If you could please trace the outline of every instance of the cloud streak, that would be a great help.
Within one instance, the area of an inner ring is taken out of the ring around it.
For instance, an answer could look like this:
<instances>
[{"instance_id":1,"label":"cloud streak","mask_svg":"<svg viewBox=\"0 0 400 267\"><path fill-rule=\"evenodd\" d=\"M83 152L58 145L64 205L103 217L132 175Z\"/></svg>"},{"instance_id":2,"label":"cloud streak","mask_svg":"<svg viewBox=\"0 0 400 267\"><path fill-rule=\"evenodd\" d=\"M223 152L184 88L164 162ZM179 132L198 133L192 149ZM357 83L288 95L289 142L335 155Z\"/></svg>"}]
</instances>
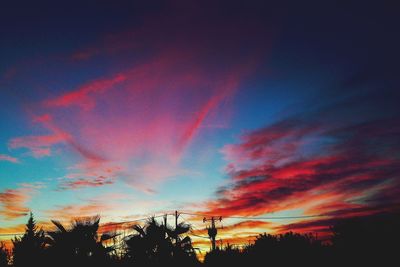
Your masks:
<instances>
[{"instance_id":1,"label":"cloud streak","mask_svg":"<svg viewBox=\"0 0 400 267\"><path fill-rule=\"evenodd\" d=\"M354 98L346 109L340 101L335 107L325 108L309 114L301 113L297 115L282 119L264 128L243 134L239 143L224 146L222 152L229 163L226 168L229 178L228 185L221 187L216 193L216 199L207 202L207 213L224 216L237 215L257 215L282 211L301 210L304 215L324 215L328 218L362 216L398 210L400 184L399 180L400 166L399 158L400 144L397 139L400 129L397 125L398 117L382 112L378 118L365 113L362 119L351 113L353 109L359 105L358 99ZM308 223L291 225L295 229L327 229L329 219L324 222L317 218ZM346 120L339 121L330 119L340 106L344 115L348 111Z\"/></svg>"},{"instance_id":2,"label":"cloud streak","mask_svg":"<svg viewBox=\"0 0 400 267\"><path fill-rule=\"evenodd\" d=\"M13 163L18 163L20 162L19 159L8 155L2 154L0 154L0 161L7 161Z\"/></svg>"},{"instance_id":3,"label":"cloud streak","mask_svg":"<svg viewBox=\"0 0 400 267\"><path fill-rule=\"evenodd\" d=\"M127 78L122 74L116 74L113 78L109 79L103 79L92 81L83 85L77 89L73 91L67 93L59 97L50 100L45 102L44 105L51 107L68 107L76 105L80 107L85 110L93 108L95 104L94 100L89 96L92 94L97 94L102 93L112 88L123 81Z\"/></svg>"},{"instance_id":4,"label":"cloud streak","mask_svg":"<svg viewBox=\"0 0 400 267\"><path fill-rule=\"evenodd\" d=\"M6 220L13 220L27 215L29 211L27 204L33 194L37 191L38 187L43 186L36 183L30 184L25 183L20 185L20 187L13 189L9 188L4 190L0 192L0 216Z\"/></svg>"}]
</instances>

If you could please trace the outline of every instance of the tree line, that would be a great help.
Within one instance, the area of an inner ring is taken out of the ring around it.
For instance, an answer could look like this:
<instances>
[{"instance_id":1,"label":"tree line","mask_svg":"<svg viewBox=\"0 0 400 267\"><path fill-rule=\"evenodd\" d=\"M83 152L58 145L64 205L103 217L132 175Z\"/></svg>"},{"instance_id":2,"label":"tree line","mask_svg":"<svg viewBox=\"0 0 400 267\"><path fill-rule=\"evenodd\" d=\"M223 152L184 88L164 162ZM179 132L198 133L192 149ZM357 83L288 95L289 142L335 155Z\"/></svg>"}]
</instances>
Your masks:
<instances>
[{"instance_id":1,"label":"tree line","mask_svg":"<svg viewBox=\"0 0 400 267\"><path fill-rule=\"evenodd\" d=\"M331 228L331 237L327 242L323 242L314 235L309 234L289 232L277 235L265 234L260 234L253 243L240 247L228 244L206 253L203 263L198 260L196 249L193 245L188 233L190 225L183 223L178 224L173 228L165 223L160 223L154 218L149 218L144 226L137 225L133 226L134 233L123 238L121 245L109 241L116 238L116 233L99 233L100 216L77 219L67 226L53 219L54 231L45 231L39 229L31 213L24 234L20 237L12 238L13 247L9 250L1 243L0 248L0 267L12 266L17 267L45 266L91 266L102 267L121 266L222 266L228 265L239 266L245 266L245 264L271 266L345 266L349 265L362 266L397 266L400 235L400 214L380 215L336 221Z\"/></svg>"}]
</instances>

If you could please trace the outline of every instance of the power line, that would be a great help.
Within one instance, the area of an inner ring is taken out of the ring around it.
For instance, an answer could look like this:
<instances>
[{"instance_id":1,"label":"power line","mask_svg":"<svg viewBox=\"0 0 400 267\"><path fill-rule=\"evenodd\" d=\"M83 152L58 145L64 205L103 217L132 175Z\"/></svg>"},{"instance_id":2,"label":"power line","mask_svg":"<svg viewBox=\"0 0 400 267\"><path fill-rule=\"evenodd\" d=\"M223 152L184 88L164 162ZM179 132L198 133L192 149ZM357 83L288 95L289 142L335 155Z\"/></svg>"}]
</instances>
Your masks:
<instances>
[{"instance_id":1,"label":"power line","mask_svg":"<svg viewBox=\"0 0 400 267\"><path fill-rule=\"evenodd\" d=\"M268 220L299 219L312 218L328 216L328 215L318 214L319 215L314 215L292 216L281 216L267 217L245 216L224 216L224 218L238 219L242 219L249 220L247 219L263 220ZM165 216L165 215L170 216L174 216L174 214L168 213L167 214L145 217L133 220L127 221L117 222L105 223L101 225L105 226L120 225L132 223L142 221L148 220L150 218L159 218ZM179 212L179 214L189 215L191 216L214 217L220 217L220 216L208 214L189 212ZM23 233L0 233L0 236L19 236L25 234ZM209 239L209 237L199 236L197 237L205 238ZM195 236L197 235L193 234L191 234Z\"/></svg>"},{"instance_id":2,"label":"power line","mask_svg":"<svg viewBox=\"0 0 400 267\"><path fill-rule=\"evenodd\" d=\"M193 233L193 230L190 230L190 235L195 236L200 238L209 239L210 239L209 237L205 236L198 235ZM194 230L200 231L198 230L200 229L197 229L194 225L190 224L191 227L195 229ZM184 218L186 217L183 217L181 214L181 218L183 218L185 222L188 221Z\"/></svg>"},{"instance_id":3,"label":"power line","mask_svg":"<svg viewBox=\"0 0 400 267\"><path fill-rule=\"evenodd\" d=\"M162 217L166 215L171 215L173 214L165 214L165 215L163 214L164 215L152 216L143 218L127 221L118 222L104 223L103 226L118 225L127 224L135 222L148 220L150 218L158 218Z\"/></svg>"},{"instance_id":4,"label":"power line","mask_svg":"<svg viewBox=\"0 0 400 267\"><path fill-rule=\"evenodd\" d=\"M318 215L313 215L293 216L282 216L266 217L246 216L224 216L224 218L241 219L249 219L264 220L283 219L301 219L308 218L323 217L328 215L324 215L320 214ZM181 214L184 214L193 216L212 217L221 217L218 215L214 215L197 213L181 212Z\"/></svg>"},{"instance_id":5,"label":"power line","mask_svg":"<svg viewBox=\"0 0 400 267\"><path fill-rule=\"evenodd\" d=\"M193 233L193 231L190 231L190 235L195 236L201 238L208 239L208 240L211 238L204 236L198 235Z\"/></svg>"}]
</instances>

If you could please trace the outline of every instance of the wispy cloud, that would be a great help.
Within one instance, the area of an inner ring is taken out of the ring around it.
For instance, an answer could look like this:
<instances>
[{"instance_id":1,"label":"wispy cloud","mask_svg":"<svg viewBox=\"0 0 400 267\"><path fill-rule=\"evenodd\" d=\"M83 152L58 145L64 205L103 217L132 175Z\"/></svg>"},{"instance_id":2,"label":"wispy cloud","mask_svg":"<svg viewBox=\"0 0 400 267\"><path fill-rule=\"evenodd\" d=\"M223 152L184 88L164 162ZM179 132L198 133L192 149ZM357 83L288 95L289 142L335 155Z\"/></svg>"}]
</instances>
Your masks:
<instances>
[{"instance_id":1,"label":"wispy cloud","mask_svg":"<svg viewBox=\"0 0 400 267\"><path fill-rule=\"evenodd\" d=\"M81 217L85 217L99 215L103 211L111 207L105 203L99 201L91 200L84 204L72 205L62 205L50 210L45 211L48 217L56 220L65 221L69 221L75 218Z\"/></svg>"},{"instance_id":2,"label":"wispy cloud","mask_svg":"<svg viewBox=\"0 0 400 267\"><path fill-rule=\"evenodd\" d=\"M5 189L0 192L0 216L7 220L13 220L28 215L29 209L27 206L27 202L31 199L32 195L36 193L38 189L43 188L44 185L41 183L21 183L16 189L12 188Z\"/></svg>"},{"instance_id":3,"label":"wispy cloud","mask_svg":"<svg viewBox=\"0 0 400 267\"><path fill-rule=\"evenodd\" d=\"M86 110L93 108L96 102L90 96L90 94L97 94L102 93L113 88L113 87L127 79L123 74L116 74L113 78L109 79L101 79L89 82L81 86L73 91L67 93L54 99L48 100L43 104L52 107L67 107L77 105Z\"/></svg>"},{"instance_id":4,"label":"wispy cloud","mask_svg":"<svg viewBox=\"0 0 400 267\"><path fill-rule=\"evenodd\" d=\"M86 83L62 95L42 102L38 109L45 111L41 115L33 117L33 121L52 133L44 136L30 136L13 138L9 143L9 148L29 148L36 157L50 155L52 147L62 144L63 148L75 152L81 169L78 173L85 174L89 172L96 174L62 183L61 188L72 189L89 186L94 187L113 183L115 179L102 171L110 166L120 168L120 178L140 190L151 191L162 181L188 172L181 165L181 158L201 129L201 125L207 122L218 121L222 119L217 113L238 88L242 67L231 72L221 71L218 78L209 78L210 74L204 71L203 66L190 63L187 58L178 58L174 55L164 54L159 57L125 71L119 74ZM184 71L179 66L185 62L189 64Z\"/></svg>"},{"instance_id":5,"label":"wispy cloud","mask_svg":"<svg viewBox=\"0 0 400 267\"><path fill-rule=\"evenodd\" d=\"M9 146L11 149L26 148L32 152L33 156L38 158L51 155L51 147L56 144L58 144L65 141L65 135L54 134L50 135L32 136L18 137L14 138L9 141Z\"/></svg>"},{"instance_id":6,"label":"wispy cloud","mask_svg":"<svg viewBox=\"0 0 400 267\"><path fill-rule=\"evenodd\" d=\"M20 162L18 158L3 154L0 154L0 161L7 161L13 163L18 163Z\"/></svg>"}]
</instances>

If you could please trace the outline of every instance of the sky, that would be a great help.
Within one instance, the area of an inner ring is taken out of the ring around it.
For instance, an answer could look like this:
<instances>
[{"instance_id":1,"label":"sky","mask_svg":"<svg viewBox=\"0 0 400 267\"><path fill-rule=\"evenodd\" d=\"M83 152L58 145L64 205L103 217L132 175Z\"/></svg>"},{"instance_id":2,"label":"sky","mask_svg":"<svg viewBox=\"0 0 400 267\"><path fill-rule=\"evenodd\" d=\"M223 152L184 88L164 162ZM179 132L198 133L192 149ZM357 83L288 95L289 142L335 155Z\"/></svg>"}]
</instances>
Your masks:
<instances>
[{"instance_id":1,"label":"sky","mask_svg":"<svg viewBox=\"0 0 400 267\"><path fill-rule=\"evenodd\" d=\"M330 225L337 219L398 211L400 200L400 113L398 17L393 3L330 3L307 5L298 1L274 3L263 1L156 1L147 4L134 1L25 2L9 1L0 4L0 233L21 232L30 210L45 228L52 218L67 222L73 218L100 214L103 223L126 221L174 211L222 216L220 238L238 244L246 243L259 232L278 233L291 230L327 233ZM186 220L196 226L195 234L206 235L202 216L182 215L179 220ZM266 220L258 217L306 217ZM209 241L198 239L198 245L209 246Z\"/></svg>"}]
</instances>

